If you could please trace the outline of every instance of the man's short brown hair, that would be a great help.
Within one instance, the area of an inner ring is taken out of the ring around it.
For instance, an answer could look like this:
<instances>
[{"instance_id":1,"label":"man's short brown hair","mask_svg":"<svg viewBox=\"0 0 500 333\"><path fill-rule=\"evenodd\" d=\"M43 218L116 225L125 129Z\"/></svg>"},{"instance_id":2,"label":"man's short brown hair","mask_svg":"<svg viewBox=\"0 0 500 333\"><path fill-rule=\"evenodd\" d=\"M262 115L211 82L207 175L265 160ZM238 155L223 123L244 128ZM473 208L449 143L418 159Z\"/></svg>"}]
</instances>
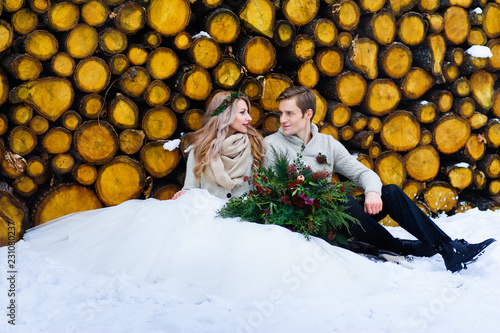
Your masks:
<instances>
[{"instance_id":1,"label":"man's short brown hair","mask_svg":"<svg viewBox=\"0 0 500 333\"><path fill-rule=\"evenodd\" d=\"M292 86L287 88L280 94L276 100L278 103L283 100L286 100L294 98L298 107L302 111L303 117L308 109L312 109L313 113L313 118L316 111L316 97L312 90L304 86Z\"/></svg>"}]
</instances>

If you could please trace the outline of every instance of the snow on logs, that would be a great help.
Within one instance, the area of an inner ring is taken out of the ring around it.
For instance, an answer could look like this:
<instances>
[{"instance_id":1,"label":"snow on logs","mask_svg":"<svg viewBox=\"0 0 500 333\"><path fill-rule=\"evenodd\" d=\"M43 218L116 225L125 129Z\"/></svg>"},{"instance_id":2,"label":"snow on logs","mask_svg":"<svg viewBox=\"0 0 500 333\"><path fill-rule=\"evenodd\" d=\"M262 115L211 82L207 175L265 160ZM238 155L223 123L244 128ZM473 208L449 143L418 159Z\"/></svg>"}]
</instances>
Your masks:
<instances>
[{"instance_id":1,"label":"snow on logs","mask_svg":"<svg viewBox=\"0 0 500 333\"><path fill-rule=\"evenodd\" d=\"M268 135L279 128L276 98L285 88L298 83L312 88L317 98L317 111L313 120L323 132L343 142L363 163L377 172L385 184L392 183L402 187L421 208L431 213L452 213L472 207L475 202L482 208L494 208L500 193L500 87L497 82L500 68L500 5L498 1L378 0L284 0L278 6L271 0L224 1L220 0L176 0L126 1L120 0L56 1L5 1L0 16L0 152L2 180L0 188L0 245L6 242L4 229L8 223L14 223L19 237L26 228L72 212L118 204L128 199L154 197L168 200L182 185L185 165L178 148L168 152L161 147L164 141L201 127L206 100L220 89L241 90L251 99L252 124ZM467 204L457 209L457 202L465 200Z\"/></svg>"}]
</instances>

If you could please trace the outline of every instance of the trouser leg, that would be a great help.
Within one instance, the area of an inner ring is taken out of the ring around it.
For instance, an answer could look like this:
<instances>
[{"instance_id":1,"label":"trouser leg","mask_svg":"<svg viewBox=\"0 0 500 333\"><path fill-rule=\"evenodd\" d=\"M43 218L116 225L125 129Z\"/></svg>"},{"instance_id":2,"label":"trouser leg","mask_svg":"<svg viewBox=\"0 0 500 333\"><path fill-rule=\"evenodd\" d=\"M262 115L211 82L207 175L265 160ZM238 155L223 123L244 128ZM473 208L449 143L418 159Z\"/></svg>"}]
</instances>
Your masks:
<instances>
[{"instance_id":1,"label":"trouser leg","mask_svg":"<svg viewBox=\"0 0 500 333\"><path fill-rule=\"evenodd\" d=\"M393 185L382 186L382 192L383 210L375 217L382 218L388 214L403 228L425 244L430 246L435 247L444 242L448 242L452 239L437 226L398 186Z\"/></svg>"},{"instance_id":2,"label":"trouser leg","mask_svg":"<svg viewBox=\"0 0 500 333\"><path fill-rule=\"evenodd\" d=\"M374 219L374 217L365 213L362 205L352 197L348 197L349 201L345 205L348 207L346 212L358 220L360 224L351 224L348 230L344 229L340 231L348 237L352 237L381 249L387 250L399 253L402 247L400 240L391 235L387 229L378 223L378 220Z\"/></svg>"},{"instance_id":3,"label":"trouser leg","mask_svg":"<svg viewBox=\"0 0 500 333\"><path fill-rule=\"evenodd\" d=\"M413 203L403 191L395 185L382 186L382 194L383 208L381 212L375 215L369 215L364 212L364 207L357 201L350 197L348 202L344 205L348 206L347 213L356 218L360 223L360 225L354 224L350 227L348 234L344 229L344 233L364 242L374 245L378 248L400 253L403 245L399 239L391 235L388 230L377 222L389 214L399 225L425 244L433 248L444 242L450 241L449 237Z\"/></svg>"}]
</instances>

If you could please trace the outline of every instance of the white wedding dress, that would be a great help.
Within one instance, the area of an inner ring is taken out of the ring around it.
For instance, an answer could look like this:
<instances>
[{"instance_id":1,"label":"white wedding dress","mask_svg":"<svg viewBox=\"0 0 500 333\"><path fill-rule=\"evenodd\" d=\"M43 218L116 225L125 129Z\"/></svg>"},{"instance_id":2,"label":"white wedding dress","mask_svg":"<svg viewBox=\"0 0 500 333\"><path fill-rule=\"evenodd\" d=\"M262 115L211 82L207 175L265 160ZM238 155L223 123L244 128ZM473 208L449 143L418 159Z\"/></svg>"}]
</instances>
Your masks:
<instances>
[{"instance_id":1,"label":"white wedding dress","mask_svg":"<svg viewBox=\"0 0 500 333\"><path fill-rule=\"evenodd\" d=\"M173 279L189 285L200 292L238 299L267 297L274 291L279 290L306 297L310 293L324 292L325 297L333 297L339 285L352 291L353 296L371 294L378 289L377 283L390 273L382 264L378 264L352 252L333 246L322 240L314 237L308 240L301 234L292 232L279 226L244 222L234 218L223 219L216 216L217 211L226 202L200 189L192 189L176 200L161 201L154 199L127 201L117 206L76 213L48 222L27 232L18 247L28 246L30 250L85 273L126 276L139 284L156 283Z\"/></svg>"}]
</instances>

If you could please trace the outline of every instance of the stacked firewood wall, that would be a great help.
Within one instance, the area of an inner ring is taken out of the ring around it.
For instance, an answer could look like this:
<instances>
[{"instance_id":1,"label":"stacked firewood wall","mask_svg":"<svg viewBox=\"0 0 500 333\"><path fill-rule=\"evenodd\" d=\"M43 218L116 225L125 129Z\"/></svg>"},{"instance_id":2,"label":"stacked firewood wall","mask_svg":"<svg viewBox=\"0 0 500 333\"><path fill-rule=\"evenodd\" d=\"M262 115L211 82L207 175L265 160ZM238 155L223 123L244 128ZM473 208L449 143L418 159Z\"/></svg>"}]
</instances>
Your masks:
<instances>
[{"instance_id":1,"label":"stacked firewood wall","mask_svg":"<svg viewBox=\"0 0 500 333\"><path fill-rule=\"evenodd\" d=\"M317 111L313 121L323 133L331 135L346 145L359 160L379 174L384 184L397 184L429 214L454 213L476 206L482 209L496 209L500 192L500 88L497 75L500 68L500 1L480 0L173 0L75 0L71 1L31 0L4 0L0 19L0 159L1 163L0 202L0 244L7 244L7 225L15 225L17 240L25 229L73 212L115 205L130 199L153 197L166 200L182 187L185 164L182 149L164 150L163 144L201 126L206 101L218 90L243 90L252 100L252 123L266 135L278 130L279 120L275 99L286 87L296 84L311 87L317 96Z\"/></svg>"}]
</instances>

